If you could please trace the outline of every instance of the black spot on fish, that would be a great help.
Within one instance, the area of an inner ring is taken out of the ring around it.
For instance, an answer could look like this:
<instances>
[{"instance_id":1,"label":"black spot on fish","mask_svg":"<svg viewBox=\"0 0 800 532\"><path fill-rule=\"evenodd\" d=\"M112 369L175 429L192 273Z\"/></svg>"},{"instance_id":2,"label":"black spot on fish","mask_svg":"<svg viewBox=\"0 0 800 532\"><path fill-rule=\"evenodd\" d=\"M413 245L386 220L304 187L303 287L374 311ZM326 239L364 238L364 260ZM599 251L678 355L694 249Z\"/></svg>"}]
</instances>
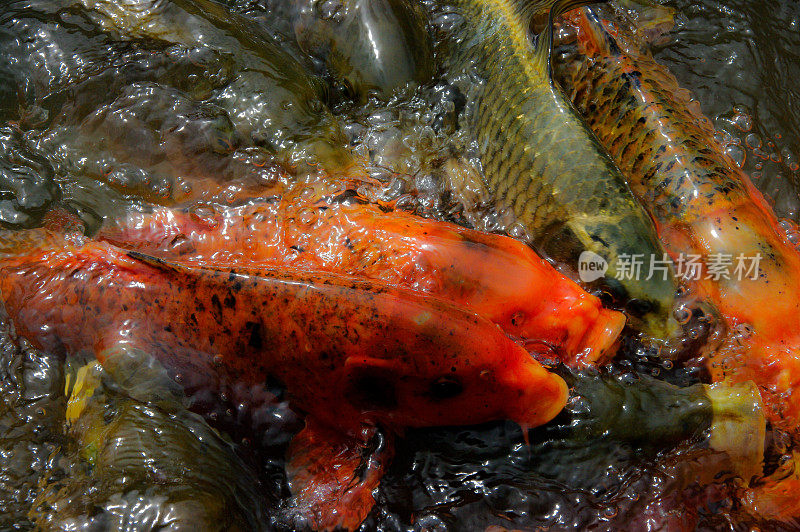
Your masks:
<instances>
[{"instance_id":1,"label":"black spot on fish","mask_svg":"<svg viewBox=\"0 0 800 532\"><path fill-rule=\"evenodd\" d=\"M217 321L221 321L222 317L222 305L219 298L217 294L213 294L211 300L211 302L213 307L212 311L214 316Z\"/></svg>"},{"instance_id":2,"label":"black spot on fish","mask_svg":"<svg viewBox=\"0 0 800 532\"><path fill-rule=\"evenodd\" d=\"M590 237L593 241L597 242L604 246L609 246L609 243L604 239L600 236L596 234L591 234Z\"/></svg>"},{"instance_id":3,"label":"black spot on fish","mask_svg":"<svg viewBox=\"0 0 800 532\"><path fill-rule=\"evenodd\" d=\"M232 293L228 293L224 299L224 303L225 307L230 309L234 309L236 305L236 300L235 295L234 297Z\"/></svg>"},{"instance_id":4,"label":"black spot on fish","mask_svg":"<svg viewBox=\"0 0 800 532\"><path fill-rule=\"evenodd\" d=\"M397 402L396 391L394 383L388 376L378 371L371 371L368 369L362 369L350 378L346 396L354 403L364 407L370 408L391 409L397 407Z\"/></svg>"},{"instance_id":5,"label":"black spot on fish","mask_svg":"<svg viewBox=\"0 0 800 532\"><path fill-rule=\"evenodd\" d=\"M262 351L264 346L263 325L259 322L247 322L245 326L247 331L249 332L248 342L248 346L257 351Z\"/></svg>"}]
</instances>

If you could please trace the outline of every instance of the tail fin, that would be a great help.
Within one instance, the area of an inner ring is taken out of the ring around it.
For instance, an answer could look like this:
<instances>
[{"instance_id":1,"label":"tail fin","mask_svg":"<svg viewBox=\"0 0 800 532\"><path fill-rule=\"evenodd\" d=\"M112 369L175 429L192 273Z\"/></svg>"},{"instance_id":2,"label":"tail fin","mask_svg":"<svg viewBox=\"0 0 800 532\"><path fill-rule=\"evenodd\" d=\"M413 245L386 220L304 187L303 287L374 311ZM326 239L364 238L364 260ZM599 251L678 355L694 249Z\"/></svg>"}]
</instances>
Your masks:
<instances>
[{"instance_id":1,"label":"tail fin","mask_svg":"<svg viewBox=\"0 0 800 532\"><path fill-rule=\"evenodd\" d=\"M633 32L647 44L658 44L675 25L676 9L662 5L652 0L617 0L614 5L616 14L627 22Z\"/></svg>"}]
</instances>

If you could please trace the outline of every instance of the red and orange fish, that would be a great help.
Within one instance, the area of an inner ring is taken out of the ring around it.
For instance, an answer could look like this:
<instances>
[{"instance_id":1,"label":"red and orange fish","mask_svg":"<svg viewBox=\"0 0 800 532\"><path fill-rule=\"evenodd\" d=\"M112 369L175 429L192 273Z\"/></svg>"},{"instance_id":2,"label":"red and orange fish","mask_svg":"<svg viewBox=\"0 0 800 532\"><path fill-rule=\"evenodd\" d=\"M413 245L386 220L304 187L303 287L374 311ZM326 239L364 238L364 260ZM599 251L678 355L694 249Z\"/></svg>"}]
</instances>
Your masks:
<instances>
[{"instance_id":1,"label":"red and orange fish","mask_svg":"<svg viewBox=\"0 0 800 532\"><path fill-rule=\"evenodd\" d=\"M769 420L777 427L793 432L800 427L800 256L781 227L772 209L735 162L724 154L710 120L701 114L699 107L665 67L657 63L643 45L622 26L605 22L591 8L576 12L568 22L578 31L571 60L560 63L555 71L564 89L628 178L629 184L658 224L659 235L676 261L682 257L701 256L700 272L690 274L697 298L713 304L728 332L727 339L707 352L707 366L714 380L754 381L762 392ZM770 516L783 517L800 514L800 506L791 495L800 482L777 488L773 494L751 492L747 497L760 499L761 509L769 508Z\"/></svg>"},{"instance_id":2,"label":"red and orange fish","mask_svg":"<svg viewBox=\"0 0 800 532\"><path fill-rule=\"evenodd\" d=\"M131 214L127 219L102 229L98 237L121 246L163 258L200 265L294 268L362 277L438 297L482 316L499 325L506 333L524 342L530 349L549 357L554 356L573 366L593 365L613 355L616 340L625 324L624 314L603 308L599 300L557 271L523 243L507 237L482 233L449 223L426 219L400 211L386 212L373 204L319 201L315 203L285 201L251 204L240 207L220 207L214 215L199 218L181 210L159 208L150 214Z\"/></svg>"},{"instance_id":3,"label":"red and orange fish","mask_svg":"<svg viewBox=\"0 0 800 532\"><path fill-rule=\"evenodd\" d=\"M174 378L189 389L219 389L224 382L257 385L272 377L285 384L292 405L307 415L306 426L290 448L290 481L296 508L315 529L355 528L373 505L372 493L391 454L391 439L385 439L378 452L365 457L363 451L379 428L387 438L409 427L474 424L501 419L513 420L525 428L545 424L565 406L568 386L488 320L445 300L369 280L292 268L214 268L161 260L75 235L68 237L44 230L5 233L0 264L0 294L17 333L48 352L99 354L100 362L111 347L130 346L142 348L162 362Z\"/></svg>"}]
</instances>

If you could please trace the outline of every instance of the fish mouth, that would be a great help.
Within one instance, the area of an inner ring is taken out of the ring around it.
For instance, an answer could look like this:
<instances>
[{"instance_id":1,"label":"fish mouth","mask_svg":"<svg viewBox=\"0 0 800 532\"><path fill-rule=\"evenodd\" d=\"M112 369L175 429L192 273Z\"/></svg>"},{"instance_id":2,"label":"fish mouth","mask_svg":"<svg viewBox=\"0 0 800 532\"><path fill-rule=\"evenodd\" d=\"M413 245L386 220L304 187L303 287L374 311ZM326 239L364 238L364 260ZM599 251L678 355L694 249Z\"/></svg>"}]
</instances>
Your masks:
<instances>
[{"instance_id":1,"label":"fish mouth","mask_svg":"<svg viewBox=\"0 0 800 532\"><path fill-rule=\"evenodd\" d=\"M509 417L519 425L525 433L528 429L546 424L558 415L563 410L568 398L569 389L565 381L559 376L546 370L541 365L527 364L515 370L513 379L519 386L527 382L537 384L533 386L522 386L521 395L516 414ZM547 373L547 378L542 378L542 372Z\"/></svg>"},{"instance_id":2,"label":"fish mouth","mask_svg":"<svg viewBox=\"0 0 800 532\"><path fill-rule=\"evenodd\" d=\"M592 365L613 355L616 351L617 346L616 342L627 322L625 315L620 312L603 308L594 323L588 328L579 345L576 361L581 365Z\"/></svg>"}]
</instances>

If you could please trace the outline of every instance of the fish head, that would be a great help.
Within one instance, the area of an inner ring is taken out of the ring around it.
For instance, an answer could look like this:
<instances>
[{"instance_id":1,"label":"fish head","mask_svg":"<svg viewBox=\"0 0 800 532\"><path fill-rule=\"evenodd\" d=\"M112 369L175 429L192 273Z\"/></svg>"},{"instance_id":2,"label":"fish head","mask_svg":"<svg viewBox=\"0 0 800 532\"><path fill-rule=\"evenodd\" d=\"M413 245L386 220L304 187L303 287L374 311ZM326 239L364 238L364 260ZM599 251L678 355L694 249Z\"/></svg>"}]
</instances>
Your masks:
<instances>
[{"instance_id":1,"label":"fish head","mask_svg":"<svg viewBox=\"0 0 800 532\"><path fill-rule=\"evenodd\" d=\"M424 83L433 76L433 53L424 15L418 5L406 0L361 0L320 3L314 0L301 0L295 10L294 25L296 37L302 48L311 55L325 62L334 75L346 84L357 97L366 98L367 92L375 90L386 96L390 96L393 90L412 82Z\"/></svg>"},{"instance_id":2,"label":"fish head","mask_svg":"<svg viewBox=\"0 0 800 532\"><path fill-rule=\"evenodd\" d=\"M604 281L604 290L609 288L612 298L623 303L623 309L632 325L645 336L653 339L665 341L675 339L679 334L681 329L674 316L676 292L669 287L665 291L665 286L659 279L652 283L646 280L641 280L635 283L620 284L617 279L607 277Z\"/></svg>"},{"instance_id":3,"label":"fish head","mask_svg":"<svg viewBox=\"0 0 800 532\"><path fill-rule=\"evenodd\" d=\"M675 274L675 267L673 261L661 245L650 219L637 212L623 217L610 215L588 216L574 220L569 226L577 234L592 257L602 263L601 274L590 278L583 278L583 254L573 262L578 265L584 283L605 293L614 305L622 307L634 326L648 336L660 340L672 339L679 331L678 324L673 315L680 283Z\"/></svg>"},{"instance_id":4,"label":"fish head","mask_svg":"<svg viewBox=\"0 0 800 532\"><path fill-rule=\"evenodd\" d=\"M398 428L411 427L472 425L500 419L512 420L524 428L538 426L549 421L559 413L566 403L567 386L559 376L549 372L518 345L509 342L510 356L492 356L492 349L487 349L487 357L465 357L461 359L445 359L432 352L426 357L383 359L352 357L347 360L345 396L377 423Z\"/></svg>"}]
</instances>

